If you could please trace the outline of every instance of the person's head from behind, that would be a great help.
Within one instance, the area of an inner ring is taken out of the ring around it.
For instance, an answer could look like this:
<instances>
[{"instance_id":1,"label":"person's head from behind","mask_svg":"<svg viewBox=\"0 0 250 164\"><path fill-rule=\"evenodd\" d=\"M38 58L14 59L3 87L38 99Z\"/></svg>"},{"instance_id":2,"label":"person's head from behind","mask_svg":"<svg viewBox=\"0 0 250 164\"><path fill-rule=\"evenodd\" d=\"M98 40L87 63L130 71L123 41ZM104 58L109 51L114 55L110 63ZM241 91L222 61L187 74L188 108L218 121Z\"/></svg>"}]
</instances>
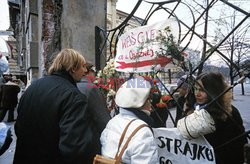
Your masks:
<instances>
[{"instance_id":1,"label":"person's head from behind","mask_svg":"<svg viewBox=\"0 0 250 164\"><path fill-rule=\"evenodd\" d=\"M144 113L145 111L148 115L150 111L151 113L151 103L149 98L150 94L151 86L150 82L146 80L142 77L138 77L127 80L122 86L121 86L117 92L115 99L115 101L118 106L126 109L127 108L132 108L144 111Z\"/></svg>"},{"instance_id":2,"label":"person's head from behind","mask_svg":"<svg viewBox=\"0 0 250 164\"><path fill-rule=\"evenodd\" d=\"M3 78L4 78L6 82L11 81L12 81L12 74L6 73L7 74L3 74Z\"/></svg>"},{"instance_id":3,"label":"person's head from behind","mask_svg":"<svg viewBox=\"0 0 250 164\"><path fill-rule=\"evenodd\" d=\"M215 110L219 108L221 108L224 110L230 111L231 109L231 91L229 91L223 95L219 97L218 96L220 95L229 87L221 73L209 72L211 73L204 73L197 77L197 80L195 86L195 94L196 102L199 104L204 104L212 102L209 108L211 108ZM215 102L213 99L215 99L216 98Z\"/></svg>"},{"instance_id":4,"label":"person's head from behind","mask_svg":"<svg viewBox=\"0 0 250 164\"><path fill-rule=\"evenodd\" d=\"M78 51L71 49L62 49L55 58L48 72L49 74L53 74L55 72L64 72L62 71L68 72L71 76L76 82L80 81L83 76L86 75L87 71L86 66L86 62L83 56Z\"/></svg>"}]
</instances>

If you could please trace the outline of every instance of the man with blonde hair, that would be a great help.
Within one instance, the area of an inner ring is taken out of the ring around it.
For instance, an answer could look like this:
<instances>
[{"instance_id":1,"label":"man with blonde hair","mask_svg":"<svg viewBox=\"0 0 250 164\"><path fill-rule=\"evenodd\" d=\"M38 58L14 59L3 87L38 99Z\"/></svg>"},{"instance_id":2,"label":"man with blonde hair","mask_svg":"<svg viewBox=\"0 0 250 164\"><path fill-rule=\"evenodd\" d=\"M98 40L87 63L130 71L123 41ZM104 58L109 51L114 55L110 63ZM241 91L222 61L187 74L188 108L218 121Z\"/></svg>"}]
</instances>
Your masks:
<instances>
[{"instance_id":1,"label":"man with blonde hair","mask_svg":"<svg viewBox=\"0 0 250 164\"><path fill-rule=\"evenodd\" d=\"M27 164L66 164L91 163L95 154L98 153L99 144L99 138L95 138L97 131L87 108L86 96L79 91L76 85L76 82L80 81L87 71L86 68L86 62L84 58L79 52L72 49L63 49L55 58L49 70L49 75L42 78L32 83L22 96L18 108L18 116L15 126L15 130L17 137L16 149L14 159L14 163Z\"/></svg>"}]
</instances>

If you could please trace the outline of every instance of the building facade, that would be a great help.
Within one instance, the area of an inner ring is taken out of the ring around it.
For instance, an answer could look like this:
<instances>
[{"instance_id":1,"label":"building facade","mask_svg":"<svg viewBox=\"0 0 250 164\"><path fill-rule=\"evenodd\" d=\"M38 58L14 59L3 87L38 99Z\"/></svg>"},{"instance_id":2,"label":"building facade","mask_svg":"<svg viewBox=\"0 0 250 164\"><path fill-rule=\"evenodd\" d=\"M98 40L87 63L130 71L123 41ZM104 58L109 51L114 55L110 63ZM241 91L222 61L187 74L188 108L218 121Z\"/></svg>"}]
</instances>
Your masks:
<instances>
[{"instance_id":1,"label":"building facade","mask_svg":"<svg viewBox=\"0 0 250 164\"><path fill-rule=\"evenodd\" d=\"M109 31L117 27L128 17L130 13L127 13L117 9L116 6L117 0L108 0L107 3L107 31ZM145 20L136 16L133 16L127 23L127 24L123 32L125 32L131 29L138 27L142 25L144 21ZM111 40L111 39L110 35L108 38L109 40L106 46L107 46L106 57L108 60L111 56L112 58L115 57L111 55L115 55L109 51L111 45L111 49L113 52L115 45L115 39ZM116 38L118 33L116 32L114 36L114 38Z\"/></svg>"},{"instance_id":2,"label":"building facade","mask_svg":"<svg viewBox=\"0 0 250 164\"><path fill-rule=\"evenodd\" d=\"M77 0L73 1L63 0L8 0L10 15L10 22L11 26L14 30L14 36L17 42L17 50L19 62L19 66L24 68L27 75L27 82L28 84L37 79L45 75L53 59L57 52L64 48L72 48L81 52L88 61L95 63L95 25L106 29L106 10L107 2L104 0Z\"/></svg>"},{"instance_id":3,"label":"building facade","mask_svg":"<svg viewBox=\"0 0 250 164\"><path fill-rule=\"evenodd\" d=\"M106 32L119 26L130 14L116 9L117 0L83 0L70 1L66 0L8 0L10 15L10 27L14 29L14 36L16 40L15 44L17 56L17 65L26 75L28 84L32 81L37 79L45 75L54 57L58 51L64 48L73 48L81 52L85 57L89 61L96 64L102 65L100 68L105 65L105 61L111 54L107 51L103 52L106 54L102 55L96 51L100 48L97 42L97 37L96 26L102 29ZM124 32L142 25L144 21L143 19L135 16L133 16L128 22ZM112 40L109 44L114 48L115 44ZM172 72L180 71L176 68L173 68Z\"/></svg>"}]
</instances>

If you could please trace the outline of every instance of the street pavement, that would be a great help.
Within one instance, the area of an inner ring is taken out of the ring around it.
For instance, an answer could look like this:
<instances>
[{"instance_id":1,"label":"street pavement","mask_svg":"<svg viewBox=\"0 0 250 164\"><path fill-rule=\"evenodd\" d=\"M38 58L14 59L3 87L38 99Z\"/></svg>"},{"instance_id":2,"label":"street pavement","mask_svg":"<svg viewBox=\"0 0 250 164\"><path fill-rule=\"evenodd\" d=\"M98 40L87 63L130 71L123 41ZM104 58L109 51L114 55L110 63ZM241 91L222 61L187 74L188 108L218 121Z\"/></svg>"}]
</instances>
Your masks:
<instances>
[{"instance_id":1,"label":"street pavement","mask_svg":"<svg viewBox=\"0 0 250 164\"><path fill-rule=\"evenodd\" d=\"M246 131L249 131L250 129L250 88L250 84L245 84L245 96L241 95L241 87L242 86L238 85L235 87L234 88L234 96L233 105L238 108L241 114ZM13 162L14 150L15 152L16 137L14 131L14 122L10 123L6 123L10 126L11 126L13 136L13 140L8 150L1 156L0 157L0 164L12 164ZM170 116L167 121L167 127L169 128L173 127L173 124L170 118ZM176 110L174 109L170 109L171 115L172 113L173 118L175 118ZM7 115L4 120L5 121L6 121Z\"/></svg>"},{"instance_id":2,"label":"street pavement","mask_svg":"<svg viewBox=\"0 0 250 164\"><path fill-rule=\"evenodd\" d=\"M249 131L250 129L250 84L246 84L244 85L245 91L245 95L241 95L241 87L242 86L238 85L234 88L234 98L233 103L235 107L237 107L241 114L246 131Z\"/></svg>"}]
</instances>

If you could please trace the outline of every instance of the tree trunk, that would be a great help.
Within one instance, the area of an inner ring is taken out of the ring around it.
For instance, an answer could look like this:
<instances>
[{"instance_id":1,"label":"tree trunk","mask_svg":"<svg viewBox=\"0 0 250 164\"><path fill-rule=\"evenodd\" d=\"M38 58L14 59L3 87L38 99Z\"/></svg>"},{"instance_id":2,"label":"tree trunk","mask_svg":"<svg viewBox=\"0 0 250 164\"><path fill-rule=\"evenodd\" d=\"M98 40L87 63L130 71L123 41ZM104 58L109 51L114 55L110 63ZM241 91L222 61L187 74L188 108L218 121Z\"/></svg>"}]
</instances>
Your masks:
<instances>
[{"instance_id":1,"label":"tree trunk","mask_svg":"<svg viewBox=\"0 0 250 164\"><path fill-rule=\"evenodd\" d=\"M205 15L205 19L204 30L204 34L203 36L206 40L207 38L207 33L208 19L208 9ZM203 50L202 52L201 61L205 61L204 60L206 56L206 47L207 43L204 41L203 42ZM198 75L200 75L202 73L204 64L203 62L202 65L201 63L198 69ZM206 6L207 8L209 4L209 0L207 0L206 3L207 3Z\"/></svg>"}]
</instances>

